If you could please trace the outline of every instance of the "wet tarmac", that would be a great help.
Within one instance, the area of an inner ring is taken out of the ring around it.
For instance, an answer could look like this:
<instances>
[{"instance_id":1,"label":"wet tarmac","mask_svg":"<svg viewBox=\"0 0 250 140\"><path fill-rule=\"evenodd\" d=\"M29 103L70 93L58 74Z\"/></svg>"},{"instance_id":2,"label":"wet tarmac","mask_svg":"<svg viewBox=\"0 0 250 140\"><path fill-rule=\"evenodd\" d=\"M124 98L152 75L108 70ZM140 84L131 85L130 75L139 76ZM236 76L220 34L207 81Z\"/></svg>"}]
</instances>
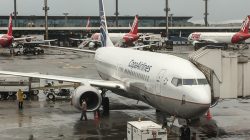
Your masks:
<instances>
[{"instance_id":1,"label":"wet tarmac","mask_svg":"<svg viewBox=\"0 0 250 140\"><path fill-rule=\"evenodd\" d=\"M137 101L128 99L111 93L106 93L110 98L110 116L102 116L96 120L92 112L87 113L88 121L80 121L80 112L73 107L68 100L58 100L54 102L46 101L46 97L41 93L35 100L25 101L23 110L18 110L16 100L8 100L0 101L0 140L25 140L29 139L42 140L46 139L55 140L67 139L86 140L122 140L126 138L126 129L127 121L131 121L138 120L139 116L143 120L151 120L158 123L162 123L162 114L155 111L155 109L148 105L141 102L137 103ZM93 55L89 54L57 51L46 51L47 54L38 56L18 56L12 57L8 55L0 55L0 69L5 70L28 72L38 72L52 74L78 77L99 79L93 63ZM206 117L192 123L192 139L221 139L226 140L237 139L250 139L250 100L223 100L215 107L211 109L212 119L207 119ZM168 137L169 140L181 139L177 134L171 133ZM178 131L178 128L173 128L174 133Z\"/></svg>"}]
</instances>

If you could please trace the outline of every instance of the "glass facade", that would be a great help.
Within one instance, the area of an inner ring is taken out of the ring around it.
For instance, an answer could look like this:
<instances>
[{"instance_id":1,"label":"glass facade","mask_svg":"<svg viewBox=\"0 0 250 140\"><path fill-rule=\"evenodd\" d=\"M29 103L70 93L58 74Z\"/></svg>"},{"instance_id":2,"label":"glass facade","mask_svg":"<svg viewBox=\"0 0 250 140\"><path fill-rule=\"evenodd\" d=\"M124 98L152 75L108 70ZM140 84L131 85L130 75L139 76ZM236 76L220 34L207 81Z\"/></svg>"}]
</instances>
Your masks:
<instances>
[{"instance_id":1,"label":"glass facade","mask_svg":"<svg viewBox=\"0 0 250 140\"><path fill-rule=\"evenodd\" d=\"M87 16L70 16L64 17L66 16L48 16L48 26L51 27L66 27L64 26L71 27L85 27L87 22L88 18ZM44 16L17 16L17 20L16 23L17 27L43 27L44 25ZM154 27L165 26L165 17L163 16L156 17L150 16L139 16L139 26L146 27ZM169 18L169 25L171 22L173 26L177 26L175 25L182 26L189 25L189 24L188 20L192 18L190 17L186 17L182 16L184 17L175 17ZM118 21L119 27L127 27L133 23L134 17L135 16L119 16ZM99 16L93 16L91 17L90 18L90 25L93 27L98 27L99 25ZM0 16L0 27L7 27L8 25L8 16ZM110 16L108 17L107 18L108 26L112 27L116 25L116 20L115 16ZM13 25L14 23L15 21L13 21ZM14 16L13 19L14 20Z\"/></svg>"}]
</instances>

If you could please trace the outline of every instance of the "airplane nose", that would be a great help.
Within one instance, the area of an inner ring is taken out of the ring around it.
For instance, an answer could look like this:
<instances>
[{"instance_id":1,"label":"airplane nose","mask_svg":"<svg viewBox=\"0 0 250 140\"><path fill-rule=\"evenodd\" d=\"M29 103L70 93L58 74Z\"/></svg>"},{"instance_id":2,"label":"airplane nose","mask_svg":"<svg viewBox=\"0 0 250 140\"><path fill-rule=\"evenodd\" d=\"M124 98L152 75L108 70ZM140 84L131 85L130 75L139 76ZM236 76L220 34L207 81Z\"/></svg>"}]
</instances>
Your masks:
<instances>
[{"instance_id":1,"label":"airplane nose","mask_svg":"<svg viewBox=\"0 0 250 140\"><path fill-rule=\"evenodd\" d=\"M211 104L211 91L209 86L207 85L202 85L200 86L195 88L192 94L193 94L192 97L193 101L199 104Z\"/></svg>"},{"instance_id":2,"label":"airplane nose","mask_svg":"<svg viewBox=\"0 0 250 140\"><path fill-rule=\"evenodd\" d=\"M211 91L209 86L207 85L201 85L193 87L192 86L192 90L189 90L189 99L190 103L187 103L187 108L185 108L186 112L186 114L182 117L187 118L198 118L198 117L203 115L209 109L211 102Z\"/></svg>"}]
</instances>

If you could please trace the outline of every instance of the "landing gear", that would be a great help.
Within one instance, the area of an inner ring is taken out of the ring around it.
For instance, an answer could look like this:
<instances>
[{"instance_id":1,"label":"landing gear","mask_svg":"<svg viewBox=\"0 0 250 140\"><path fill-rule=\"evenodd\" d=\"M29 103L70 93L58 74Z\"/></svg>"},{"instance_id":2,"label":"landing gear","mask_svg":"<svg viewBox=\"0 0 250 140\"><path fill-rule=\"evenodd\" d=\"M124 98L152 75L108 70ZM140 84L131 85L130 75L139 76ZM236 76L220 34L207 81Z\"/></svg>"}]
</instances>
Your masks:
<instances>
[{"instance_id":1,"label":"landing gear","mask_svg":"<svg viewBox=\"0 0 250 140\"><path fill-rule=\"evenodd\" d=\"M101 89L102 93L101 91L102 99L103 113L103 115L109 115L109 98L107 97L105 97L107 90L108 89Z\"/></svg>"},{"instance_id":2,"label":"landing gear","mask_svg":"<svg viewBox=\"0 0 250 140\"><path fill-rule=\"evenodd\" d=\"M181 136L181 140L190 140L191 136L191 132L189 127L186 125L185 125L180 128Z\"/></svg>"}]
</instances>

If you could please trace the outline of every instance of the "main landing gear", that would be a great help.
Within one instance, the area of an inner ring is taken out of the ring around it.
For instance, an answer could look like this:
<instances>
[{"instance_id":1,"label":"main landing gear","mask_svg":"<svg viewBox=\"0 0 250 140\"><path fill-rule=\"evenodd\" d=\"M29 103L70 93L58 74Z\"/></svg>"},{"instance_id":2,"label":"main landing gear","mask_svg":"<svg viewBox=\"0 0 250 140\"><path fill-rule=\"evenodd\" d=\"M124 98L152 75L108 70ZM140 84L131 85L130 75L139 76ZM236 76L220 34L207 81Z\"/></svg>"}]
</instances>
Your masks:
<instances>
[{"instance_id":1,"label":"main landing gear","mask_svg":"<svg viewBox=\"0 0 250 140\"><path fill-rule=\"evenodd\" d=\"M108 97L104 97L106 96L106 92L109 90L105 89L101 89L102 93L101 91L102 99L102 103L103 111L103 115L107 116L108 114L109 116L109 109L110 111L109 106L109 98Z\"/></svg>"}]
</instances>

